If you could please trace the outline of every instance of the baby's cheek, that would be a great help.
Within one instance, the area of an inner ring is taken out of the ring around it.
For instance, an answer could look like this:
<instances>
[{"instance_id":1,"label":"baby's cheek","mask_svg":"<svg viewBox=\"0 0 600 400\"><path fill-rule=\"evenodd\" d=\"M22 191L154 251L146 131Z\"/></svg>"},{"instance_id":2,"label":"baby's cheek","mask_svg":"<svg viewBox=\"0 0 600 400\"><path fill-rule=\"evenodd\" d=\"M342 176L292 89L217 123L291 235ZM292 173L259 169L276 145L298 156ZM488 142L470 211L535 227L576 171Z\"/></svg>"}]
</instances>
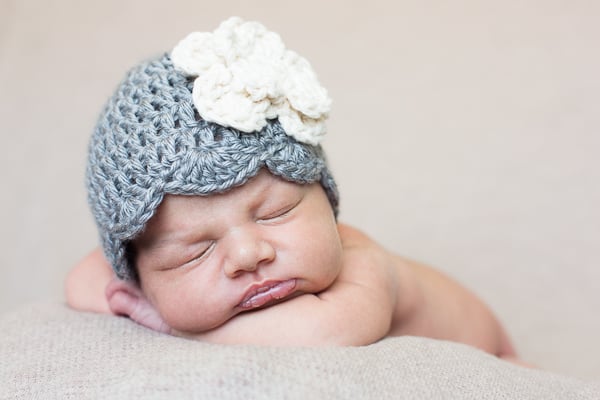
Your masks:
<instances>
[{"instance_id":1,"label":"baby's cheek","mask_svg":"<svg viewBox=\"0 0 600 400\"><path fill-rule=\"evenodd\" d=\"M186 315L189 316L188 311L188 303L187 296L179 289L175 289L169 285L162 279L153 279L149 277L143 282L142 289L147 298L167 325L172 328L178 330L186 324Z\"/></svg>"},{"instance_id":2,"label":"baby's cheek","mask_svg":"<svg viewBox=\"0 0 600 400\"><path fill-rule=\"evenodd\" d=\"M322 238L320 245L313 253L312 261L310 259L310 267L316 279L322 288L324 289L332 284L338 276L342 267L342 250L340 245L336 241L329 238Z\"/></svg>"},{"instance_id":3,"label":"baby's cheek","mask_svg":"<svg viewBox=\"0 0 600 400\"><path fill-rule=\"evenodd\" d=\"M191 295L187 294L177 293L162 299L163 304L158 308L161 316L170 327L178 331L186 333L199 333L207 331L221 325L231 318L231 311L222 309L222 304L211 304L210 300L196 293Z\"/></svg>"},{"instance_id":4,"label":"baby's cheek","mask_svg":"<svg viewBox=\"0 0 600 400\"><path fill-rule=\"evenodd\" d=\"M195 308L188 297L181 292L177 294L173 293L164 294L157 299L158 303L157 308L161 316L171 328L181 331L190 331L200 323L194 321L196 316Z\"/></svg>"},{"instance_id":5,"label":"baby's cheek","mask_svg":"<svg viewBox=\"0 0 600 400\"><path fill-rule=\"evenodd\" d=\"M178 302L171 298L166 300L158 307L159 313L165 322L172 328L177 330L181 330L185 327L187 323L185 317L186 313L183 306L180 301Z\"/></svg>"}]
</instances>

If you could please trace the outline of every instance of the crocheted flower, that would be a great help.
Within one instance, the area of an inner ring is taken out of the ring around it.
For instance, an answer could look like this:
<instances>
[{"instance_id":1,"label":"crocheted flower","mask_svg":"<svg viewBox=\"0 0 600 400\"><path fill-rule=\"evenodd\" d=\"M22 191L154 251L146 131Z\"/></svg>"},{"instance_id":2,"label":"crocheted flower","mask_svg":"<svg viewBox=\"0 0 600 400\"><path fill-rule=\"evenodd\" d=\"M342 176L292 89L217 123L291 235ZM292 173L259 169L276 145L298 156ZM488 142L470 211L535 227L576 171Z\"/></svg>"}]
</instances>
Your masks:
<instances>
[{"instance_id":1,"label":"crocheted flower","mask_svg":"<svg viewBox=\"0 0 600 400\"><path fill-rule=\"evenodd\" d=\"M315 74L308 61L292 51L286 49L279 35L269 31L262 25L256 22L245 22L235 16L223 22L214 32L194 32L181 41L172 51L171 58L175 66L189 76L196 77L192 93L193 101L200 115L206 120L247 132L259 131L267 125L267 120L277 118L287 134L302 142L314 145L318 144L326 132L325 121L330 110L331 102L326 90L319 83Z\"/></svg>"}]
</instances>

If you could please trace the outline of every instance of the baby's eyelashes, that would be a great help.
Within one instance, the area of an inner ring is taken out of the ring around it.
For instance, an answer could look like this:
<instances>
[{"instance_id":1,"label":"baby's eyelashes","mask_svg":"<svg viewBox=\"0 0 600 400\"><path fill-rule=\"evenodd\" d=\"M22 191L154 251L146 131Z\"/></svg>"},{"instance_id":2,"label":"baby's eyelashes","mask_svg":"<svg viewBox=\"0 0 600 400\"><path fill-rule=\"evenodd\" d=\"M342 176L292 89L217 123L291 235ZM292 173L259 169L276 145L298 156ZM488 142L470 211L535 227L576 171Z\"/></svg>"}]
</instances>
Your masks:
<instances>
[{"instance_id":1,"label":"baby's eyelashes","mask_svg":"<svg viewBox=\"0 0 600 400\"><path fill-rule=\"evenodd\" d=\"M193 256L179 265L177 267L190 267L205 260L210 254L216 245L216 240L212 240L205 243L202 247L198 248L198 250L194 252Z\"/></svg>"},{"instance_id":2,"label":"baby's eyelashes","mask_svg":"<svg viewBox=\"0 0 600 400\"><path fill-rule=\"evenodd\" d=\"M264 215L257 219L257 222L274 222L282 219L290 215L293 210L301 203L301 199L291 204L288 204L280 208L275 209L275 211L270 212Z\"/></svg>"}]
</instances>

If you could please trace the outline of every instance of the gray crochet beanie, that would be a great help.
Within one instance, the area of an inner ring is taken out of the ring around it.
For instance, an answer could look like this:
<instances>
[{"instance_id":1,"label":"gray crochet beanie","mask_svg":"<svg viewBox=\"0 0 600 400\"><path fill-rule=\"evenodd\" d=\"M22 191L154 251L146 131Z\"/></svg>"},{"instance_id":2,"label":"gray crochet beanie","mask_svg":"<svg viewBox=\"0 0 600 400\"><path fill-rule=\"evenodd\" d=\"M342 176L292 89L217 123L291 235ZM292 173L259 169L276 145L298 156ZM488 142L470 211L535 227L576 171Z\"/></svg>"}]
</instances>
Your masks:
<instances>
[{"instance_id":1,"label":"gray crochet beanie","mask_svg":"<svg viewBox=\"0 0 600 400\"><path fill-rule=\"evenodd\" d=\"M166 54L161 58L140 64L131 70L110 99L100 116L89 146L89 155L86 176L89 202L98 227L105 255L120 279L137 279L127 249L128 243L140 234L161 203L165 194L196 195L208 195L225 192L246 182L264 168L284 179L301 184L320 182L326 193L336 216L338 208L338 192L320 145L300 141L286 133L280 118L267 118L259 130L244 132L237 128L210 121L199 113L193 98L194 77L174 66L171 55Z\"/></svg>"}]
</instances>

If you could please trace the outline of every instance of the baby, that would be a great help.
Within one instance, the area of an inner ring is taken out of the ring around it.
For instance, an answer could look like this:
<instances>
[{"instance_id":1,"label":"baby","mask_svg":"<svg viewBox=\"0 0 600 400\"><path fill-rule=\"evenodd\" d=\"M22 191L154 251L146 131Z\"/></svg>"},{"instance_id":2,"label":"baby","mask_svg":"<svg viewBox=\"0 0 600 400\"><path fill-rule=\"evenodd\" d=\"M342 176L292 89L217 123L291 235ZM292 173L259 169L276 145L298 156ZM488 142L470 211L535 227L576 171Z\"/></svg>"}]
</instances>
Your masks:
<instances>
[{"instance_id":1,"label":"baby","mask_svg":"<svg viewBox=\"0 0 600 400\"><path fill-rule=\"evenodd\" d=\"M320 145L331 102L306 60L285 48L279 36L260 25L231 17L212 33L189 34L170 54L142 64L130 71L102 112L90 144L87 180L90 203L100 232L104 253L94 252L73 269L66 281L67 302L72 308L125 315L150 328L175 335L224 344L297 345L367 345L387 336L414 335L463 342L509 360L517 358L508 338L492 313L477 297L447 277L426 266L392 254L355 229L337 222L338 191Z\"/></svg>"}]
</instances>

